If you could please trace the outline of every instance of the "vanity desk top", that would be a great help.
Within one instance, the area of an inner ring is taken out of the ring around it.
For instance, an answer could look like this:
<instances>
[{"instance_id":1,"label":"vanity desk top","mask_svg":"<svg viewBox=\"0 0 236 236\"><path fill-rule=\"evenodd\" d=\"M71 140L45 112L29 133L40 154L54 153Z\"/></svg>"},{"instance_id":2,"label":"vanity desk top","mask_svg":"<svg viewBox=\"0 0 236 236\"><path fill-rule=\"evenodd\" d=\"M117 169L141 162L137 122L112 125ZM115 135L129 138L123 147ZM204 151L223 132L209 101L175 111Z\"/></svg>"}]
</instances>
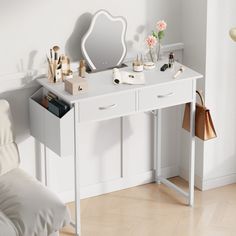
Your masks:
<instances>
[{"instance_id":1,"label":"vanity desk top","mask_svg":"<svg viewBox=\"0 0 236 236\"><path fill-rule=\"evenodd\" d=\"M145 80L146 78L146 84L142 85L131 85L123 84L115 85L112 80L112 70L108 70L100 72L86 74L86 79L88 83L88 91L87 91L75 96L71 95L64 90L64 83L52 83L48 82L47 78L39 79L37 80L42 86L51 91L57 95L65 101L71 104L79 101L91 99L98 97L114 94L121 94L121 93L141 90L146 88L160 85L169 85L179 83L188 80L199 79L203 77L202 75L189 68L184 66L185 70L177 79L173 79L173 76L176 72L180 68L181 64L176 62L174 70L168 69L164 72L160 71L161 66L165 63L167 63L167 60L163 60L156 63L156 68L151 70L144 70ZM133 71L131 65L127 64L128 66L119 70L129 71Z\"/></svg>"}]
</instances>

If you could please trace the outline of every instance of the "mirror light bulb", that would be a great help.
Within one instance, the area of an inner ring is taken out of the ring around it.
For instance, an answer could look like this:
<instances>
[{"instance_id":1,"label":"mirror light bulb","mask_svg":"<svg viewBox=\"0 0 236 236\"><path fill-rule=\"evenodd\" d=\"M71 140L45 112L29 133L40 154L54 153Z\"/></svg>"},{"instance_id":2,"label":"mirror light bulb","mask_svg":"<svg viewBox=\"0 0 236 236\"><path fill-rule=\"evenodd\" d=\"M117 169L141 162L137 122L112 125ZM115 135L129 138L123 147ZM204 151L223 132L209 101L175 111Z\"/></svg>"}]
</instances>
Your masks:
<instances>
[{"instance_id":1,"label":"mirror light bulb","mask_svg":"<svg viewBox=\"0 0 236 236\"><path fill-rule=\"evenodd\" d=\"M231 38L232 38L232 40L236 41L236 28L232 28L229 33Z\"/></svg>"}]
</instances>

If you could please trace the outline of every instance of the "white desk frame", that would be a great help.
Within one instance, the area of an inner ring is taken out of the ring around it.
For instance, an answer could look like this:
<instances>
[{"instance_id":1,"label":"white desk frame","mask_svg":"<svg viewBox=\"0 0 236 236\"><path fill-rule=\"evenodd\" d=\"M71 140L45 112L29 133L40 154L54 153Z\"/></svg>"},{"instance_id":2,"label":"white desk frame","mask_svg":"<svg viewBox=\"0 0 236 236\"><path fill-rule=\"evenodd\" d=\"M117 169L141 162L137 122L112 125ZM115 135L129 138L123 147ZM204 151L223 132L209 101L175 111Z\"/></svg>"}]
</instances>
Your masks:
<instances>
[{"instance_id":1,"label":"white desk frame","mask_svg":"<svg viewBox=\"0 0 236 236\"><path fill-rule=\"evenodd\" d=\"M161 87L163 84L171 87L172 81L191 80L191 87L189 93L191 93L191 98L187 102L191 102L190 127L190 131L189 135L190 141L189 175L189 188L188 192L183 191L182 189L163 177L161 171L161 119L161 109L170 106L164 106L157 109L154 108L148 110L153 111L155 126L154 138L155 146L154 144L155 176L156 183L162 183L174 190L187 199L190 206L193 206L194 202L194 179L195 157L195 136L194 132L195 128L195 108L196 98L195 94L196 88L196 80L203 77L200 74L186 67L185 71L178 79L174 80L173 75L180 66L181 65L176 62L175 71L160 72L160 67L164 62L162 61L157 64L157 68L151 72L145 72L146 79L149 80L148 76L152 76L159 77L161 81L157 82ZM81 236L80 204L80 186L79 171L80 167L79 144L78 140L80 119L79 117L80 111L79 102L84 99L96 99L103 96L102 91L101 94L82 94L77 96L72 96L66 93L62 84L60 85L51 84L45 79L41 79L37 81L45 88L51 91L60 97L60 98L69 103L74 107L74 156L75 190L75 223L71 223L75 228L76 236ZM145 88L149 86L154 86L148 80L146 85L133 86L127 85L112 85L111 71L106 71L88 75L88 82L91 76L91 84L89 84L89 89L93 82L94 77L98 77L96 80L107 77L105 82L108 82L113 94L115 88L118 94L120 92L119 87L124 90L128 90L133 93L134 91L137 100L141 99L138 96L142 91ZM158 96L161 97L169 96L170 94ZM185 102L179 102L177 105L187 103ZM113 118L123 116L121 115L110 117ZM129 68L124 68L124 70L132 70ZM142 112L138 110L132 113ZM103 120L101 117L99 120ZM185 92L183 88L183 93ZM99 93L99 91L95 92Z\"/></svg>"}]
</instances>

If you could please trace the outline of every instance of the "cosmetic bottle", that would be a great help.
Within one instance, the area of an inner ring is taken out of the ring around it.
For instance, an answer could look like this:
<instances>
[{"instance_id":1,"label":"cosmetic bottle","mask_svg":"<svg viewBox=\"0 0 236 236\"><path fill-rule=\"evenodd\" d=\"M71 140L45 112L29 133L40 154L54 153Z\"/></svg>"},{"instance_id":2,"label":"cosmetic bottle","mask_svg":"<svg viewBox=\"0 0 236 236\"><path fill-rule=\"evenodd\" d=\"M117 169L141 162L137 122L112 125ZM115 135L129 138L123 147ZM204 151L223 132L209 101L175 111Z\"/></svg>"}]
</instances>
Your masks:
<instances>
[{"instance_id":1,"label":"cosmetic bottle","mask_svg":"<svg viewBox=\"0 0 236 236\"><path fill-rule=\"evenodd\" d=\"M174 67L175 57L174 59L174 54L172 51L169 55L169 65L168 63L169 68L173 69Z\"/></svg>"},{"instance_id":2,"label":"cosmetic bottle","mask_svg":"<svg viewBox=\"0 0 236 236\"><path fill-rule=\"evenodd\" d=\"M135 61L133 63L133 71L136 72L142 72L144 68L143 64L142 55L140 60L138 54L137 57Z\"/></svg>"},{"instance_id":3,"label":"cosmetic bottle","mask_svg":"<svg viewBox=\"0 0 236 236\"><path fill-rule=\"evenodd\" d=\"M61 56L62 66L62 72L64 76L67 76L70 72L71 71L70 68L70 60L68 56L63 55Z\"/></svg>"},{"instance_id":4,"label":"cosmetic bottle","mask_svg":"<svg viewBox=\"0 0 236 236\"><path fill-rule=\"evenodd\" d=\"M84 78L86 77L86 71L85 60L80 60L79 65L79 77Z\"/></svg>"}]
</instances>

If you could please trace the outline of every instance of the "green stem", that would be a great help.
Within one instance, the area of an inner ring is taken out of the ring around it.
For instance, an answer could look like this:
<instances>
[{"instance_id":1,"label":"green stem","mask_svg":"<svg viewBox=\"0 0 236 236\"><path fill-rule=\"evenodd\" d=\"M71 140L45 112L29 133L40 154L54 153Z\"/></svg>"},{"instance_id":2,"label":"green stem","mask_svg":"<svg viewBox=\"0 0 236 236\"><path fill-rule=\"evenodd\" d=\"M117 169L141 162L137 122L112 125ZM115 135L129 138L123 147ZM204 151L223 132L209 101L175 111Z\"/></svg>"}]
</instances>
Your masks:
<instances>
[{"instance_id":1,"label":"green stem","mask_svg":"<svg viewBox=\"0 0 236 236\"><path fill-rule=\"evenodd\" d=\"M152 62L154 62L151 50L151 48L149 48L149 51Z\"/></svg>"}]
</instances>

